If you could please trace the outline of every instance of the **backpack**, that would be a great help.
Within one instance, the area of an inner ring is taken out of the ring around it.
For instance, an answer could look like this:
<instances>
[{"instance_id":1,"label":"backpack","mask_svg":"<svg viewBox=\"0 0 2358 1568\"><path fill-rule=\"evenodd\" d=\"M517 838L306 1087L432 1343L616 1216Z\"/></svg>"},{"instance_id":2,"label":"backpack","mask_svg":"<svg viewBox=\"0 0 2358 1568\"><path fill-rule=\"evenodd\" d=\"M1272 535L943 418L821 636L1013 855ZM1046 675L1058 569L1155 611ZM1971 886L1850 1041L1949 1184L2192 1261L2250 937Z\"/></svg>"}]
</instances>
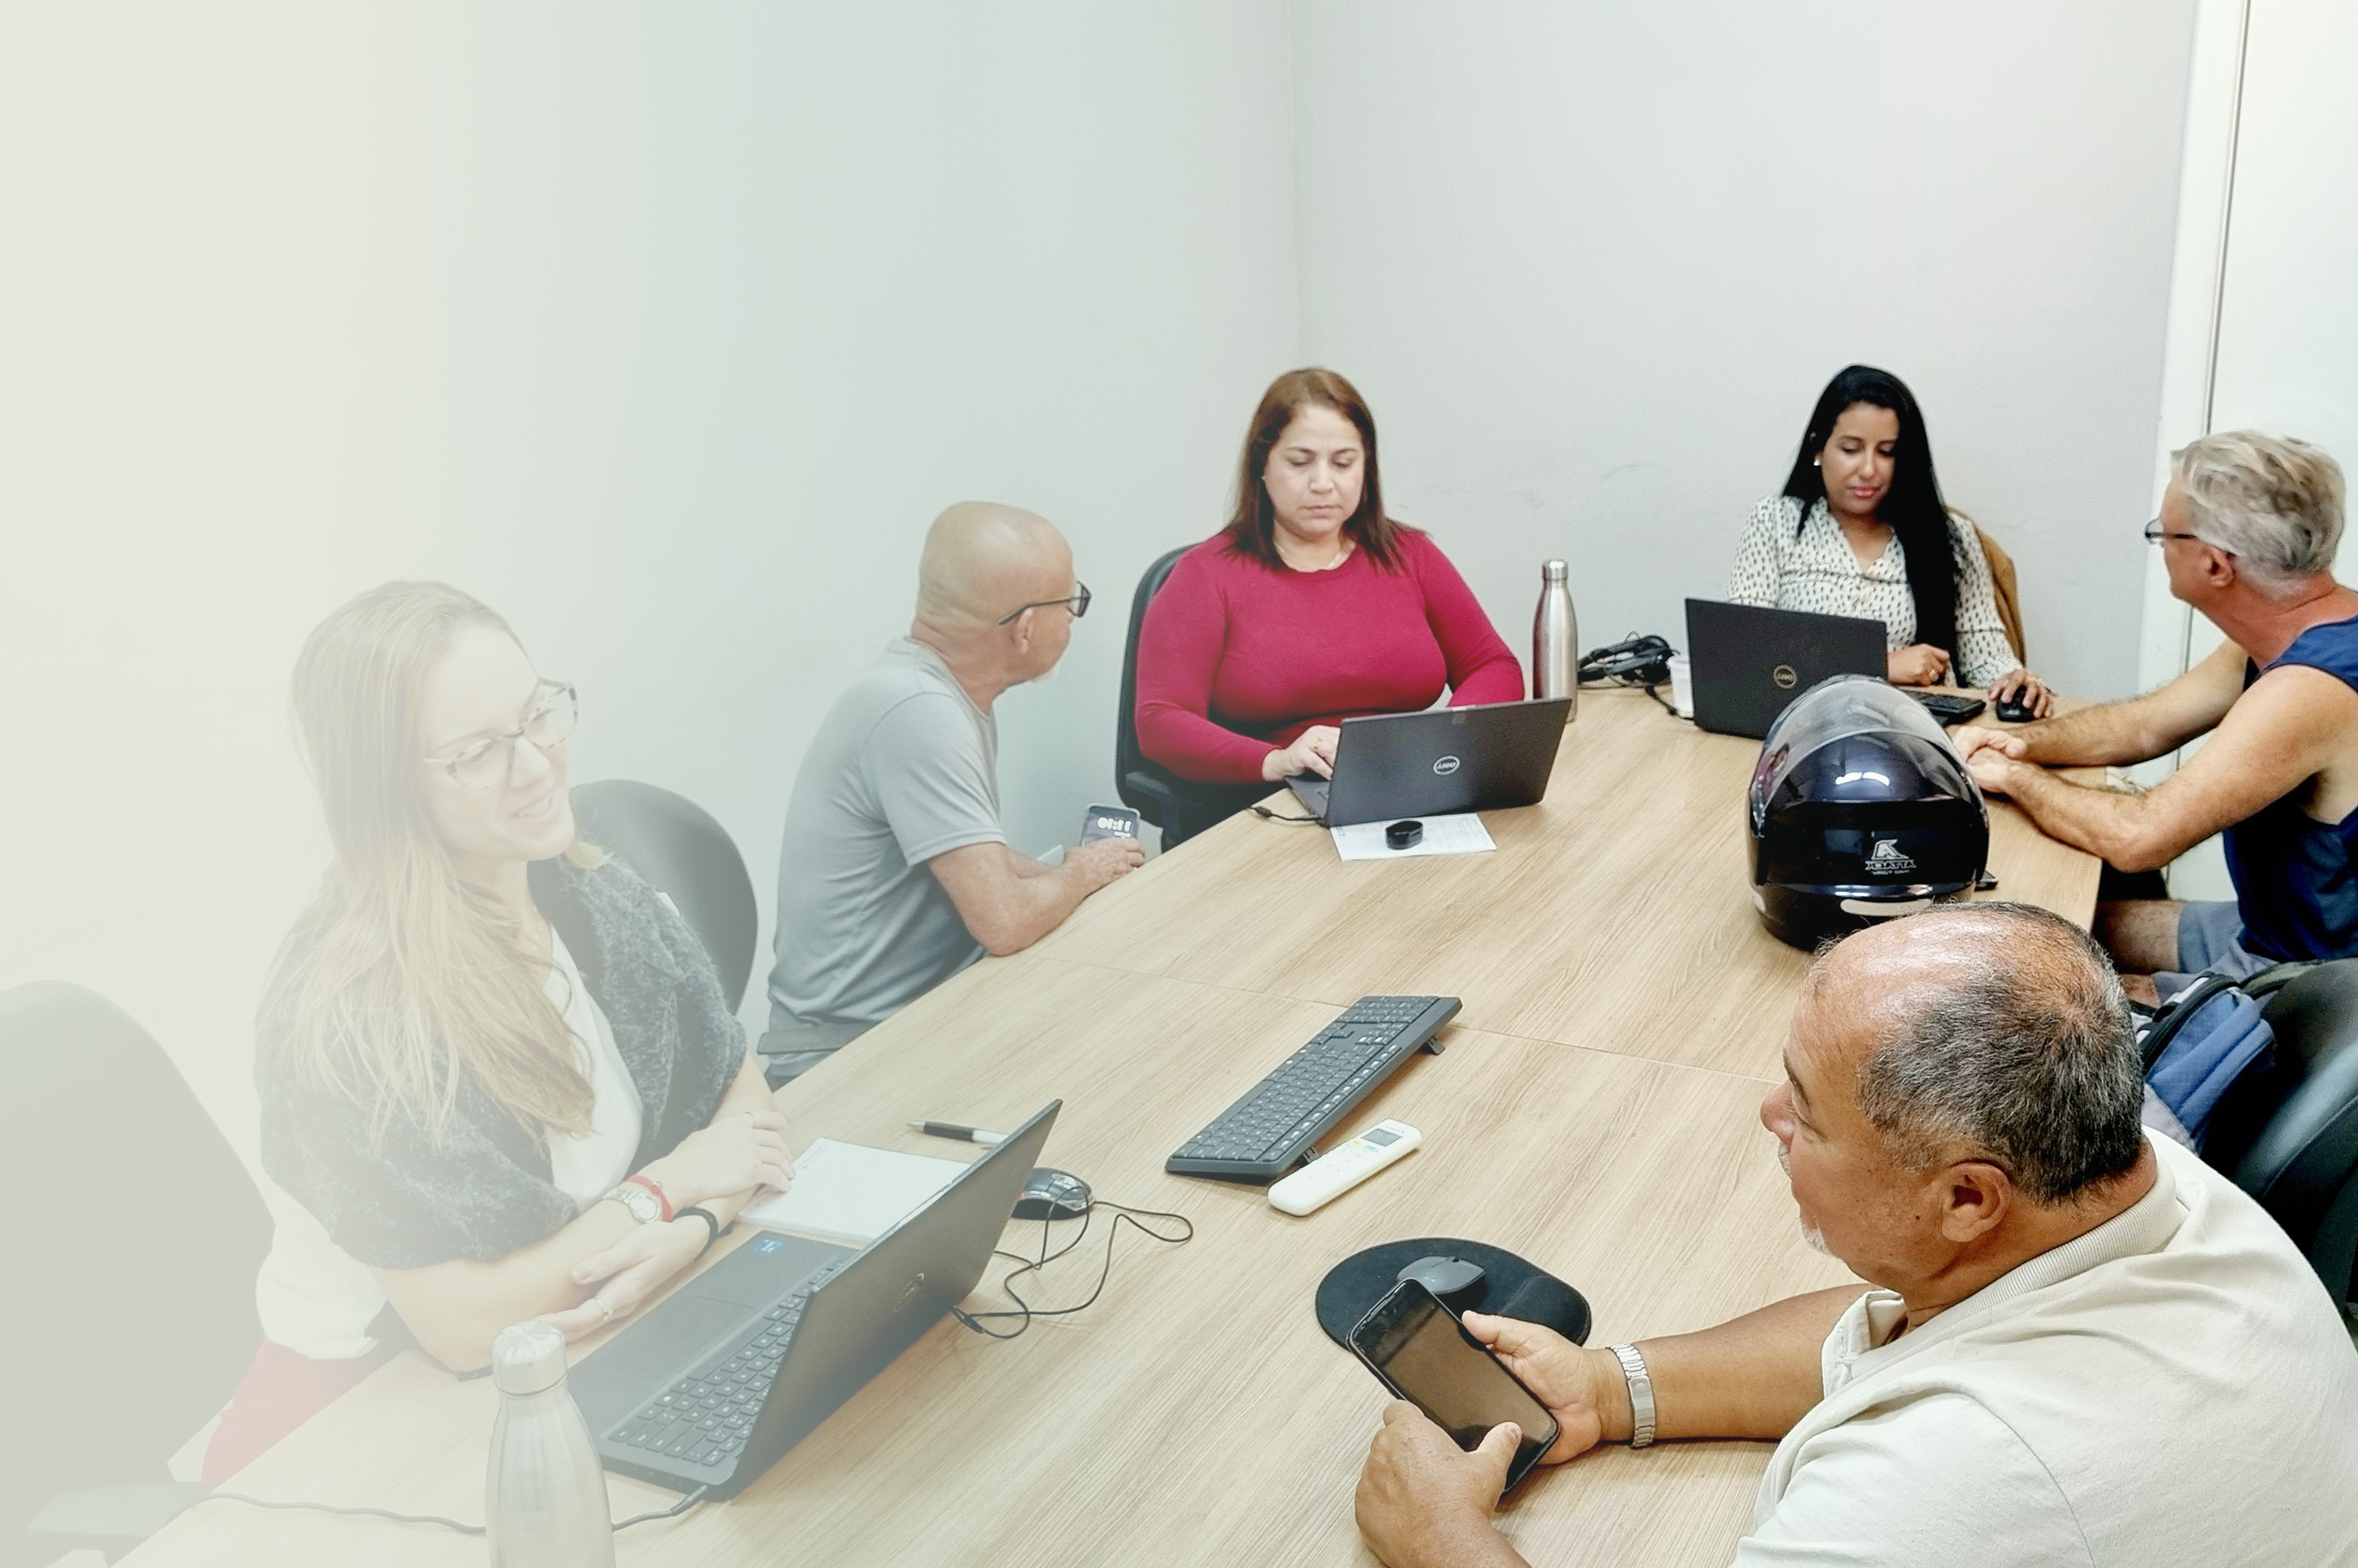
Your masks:
<instances>
[{"instance_id":1,"label":"backpack","mask_svg":"<svg viewBox=\"0 0 2358 1568\"><path fill-rule=\"evenodd\" d=\"M2273 1064L2273 1033L2251 991L2226 977L2205 974L2165 1001L2142 1026L2138 1034L2146 1086L2141 1121L2194 1152L2201 1152L2212 1114L2229 1087L2247 1070L2266 1071ZM2272 970L2253 978L2264 993L2276 989L2293 977Z\"/></svg>"}]
</instances>

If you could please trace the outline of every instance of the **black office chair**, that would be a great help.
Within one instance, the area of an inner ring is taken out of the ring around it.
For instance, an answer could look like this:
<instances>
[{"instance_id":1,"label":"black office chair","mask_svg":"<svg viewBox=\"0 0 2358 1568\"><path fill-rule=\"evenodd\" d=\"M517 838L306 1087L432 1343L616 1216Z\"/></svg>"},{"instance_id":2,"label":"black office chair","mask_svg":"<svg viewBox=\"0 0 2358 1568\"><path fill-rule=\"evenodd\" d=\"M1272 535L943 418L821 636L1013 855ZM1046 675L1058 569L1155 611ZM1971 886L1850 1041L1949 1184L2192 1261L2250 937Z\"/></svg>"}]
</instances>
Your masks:
<instances>
[{"instance_id":1,"label":"black office chair","mask_svg":"<svg viewBox=\"0 0 2358 1568\"><path fill-rule=\"evenodd\" d=\"M712 958L731 1010L741 1003L750 978L757 935L758 916L753 889L743 860L729 834L711 815L684 796L652 784L626 780L605 780L576 786L571 795L580 833L669 897Z\"/></svg>"},{"instance_id":2,"label":"black office chair","mask_svg":"<svg viewBox=\"0 0 2358 1568\"><path fill-rule=\"evenodd\" d=\"M1165 851L1269 794L1269 785L1227 786L1182 780L1142 754L1136 729L1136 667L1139 639L1146 610L1188 547L1184 546L1155 559L1140 579L1130 608L1121 675L1117 728L1116 778L1120 798L1161 829L1162 847Z\"/></svg>"},{"instance_id":3,"label":"black office chair","mask_svg":"<svg viewBox=\"0 0 2358 1568\"><path fill-rule=\"evenodd\" d=\"M273 1227L255 1183L156 1041L123 1011L81 987L44 981L0 992L0 1183L11 1195L9 1287L0 1291L0 1401L16 1413L16 1435L0 1469L0 1565L36 1568L79 1546L124 1551L207 1488L170 1482L166 1463L229 1399L261 1343L254 1285ZM27 1529L38 1509L44 1530Z\"/></svg>"},{"instance_id":4,"label":"black office chair","mask_svg":"<svg viewBox=\"0 0 2358 1568\"><path fill-rule=\"evenodd\" d=\"M2268 1209L2309 1258L2338 1303L2353 1302L2353 1262L2358 1262L2358 958L2319 964L2266 998L2263 1012L2277 1039L2271 1070L2241 1076L2213 1111L2202 1154Z\"/></svg>"}]
</instances>

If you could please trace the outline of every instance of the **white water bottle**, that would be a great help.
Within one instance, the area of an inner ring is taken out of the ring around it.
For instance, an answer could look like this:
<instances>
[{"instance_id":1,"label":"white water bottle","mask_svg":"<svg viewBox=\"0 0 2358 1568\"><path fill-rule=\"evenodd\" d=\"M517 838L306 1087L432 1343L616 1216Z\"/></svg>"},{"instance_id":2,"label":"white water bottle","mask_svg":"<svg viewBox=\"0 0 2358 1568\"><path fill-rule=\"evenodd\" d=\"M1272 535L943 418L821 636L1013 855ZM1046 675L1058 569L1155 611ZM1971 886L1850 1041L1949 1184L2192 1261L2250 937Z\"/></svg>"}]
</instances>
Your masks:
<instances>
[{"instance_id":1,"label":"white water bottle","mask_svg":"<svg viewBox=\"0 0 2358 1568\"><path fill-rule=\"evenodd\" d=\"M1567 723L1575 716L1577 697L1577 619L1568 589L1568 566L1561 559L1546 561L1542 567L1542 588L1535 614L1532 650L1532 697L1573 697L1574 708L1567 710Z\"/></svg>"},{"instance_id":2,"label":"white water bottle","mask_svg":"<svg viewBox=\"0 0 2358 1568\"><path fill-rule=\"evenodd\" d=\"M536 1319L505 1327L493 1342L492 1372L502 1400L491 1443L486 1487L486 1519L492 1568L612 1568L615 1562L611 1519L604 1476L585 1420L566 1386L565 1340L557 1327Z\"/></svg>"}]
</instances>

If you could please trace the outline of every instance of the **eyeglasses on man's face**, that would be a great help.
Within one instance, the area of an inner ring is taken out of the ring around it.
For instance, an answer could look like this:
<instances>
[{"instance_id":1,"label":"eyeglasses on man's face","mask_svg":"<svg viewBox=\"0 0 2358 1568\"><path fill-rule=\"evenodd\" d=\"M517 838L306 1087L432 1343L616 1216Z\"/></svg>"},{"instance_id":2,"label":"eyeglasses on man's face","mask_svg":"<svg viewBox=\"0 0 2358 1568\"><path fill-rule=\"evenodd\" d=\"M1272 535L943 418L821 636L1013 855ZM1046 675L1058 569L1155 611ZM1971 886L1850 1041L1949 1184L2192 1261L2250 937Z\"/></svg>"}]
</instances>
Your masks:
<instances>
[{"instance_id":1,"label":"eyeglasses on man's face","mask_svg":"<svg viewBox=\"0 0 2358 1568\"><path fill-rule=\"evenodd\" d=\"M1087 586L1076 581L1075 594L1065 598L1033 602L1021 606L995 623L1000 626L1008 625L1028 610L1055 606L1065 606L1075 620L1084 617L1091 601L1091 594Z\"/></svg>"},{"instance_id":2,"label":"eyeglasses on man's face","mask_svg":"<svg viewBox=\"0 0 2358 1568\"><path fill-rule=\"evenodd\" d=\"M2158 544L2169 539L2199 540L2201 535L2189 532L2165 530L2162 519L2157 517L2143 529L2143 536L2148 544Z\"/></svg>"},{"instance_id":3,"label":"eyeglasses on man's face","mask_svg":"<svg viewBox=\"0 0 2358 1568\"><path fill-rule=\"evenodd\" d=\"M563 745L575 725L578 710L576 690L572 685L543 680L534 708L523 723L513 730L472 741L453 757L424 759L428 766L443 769L460 786L475 790L488 789L507 777L512 771L517 741L527 739L545 752Z\"/></svg>"}]
</instances>

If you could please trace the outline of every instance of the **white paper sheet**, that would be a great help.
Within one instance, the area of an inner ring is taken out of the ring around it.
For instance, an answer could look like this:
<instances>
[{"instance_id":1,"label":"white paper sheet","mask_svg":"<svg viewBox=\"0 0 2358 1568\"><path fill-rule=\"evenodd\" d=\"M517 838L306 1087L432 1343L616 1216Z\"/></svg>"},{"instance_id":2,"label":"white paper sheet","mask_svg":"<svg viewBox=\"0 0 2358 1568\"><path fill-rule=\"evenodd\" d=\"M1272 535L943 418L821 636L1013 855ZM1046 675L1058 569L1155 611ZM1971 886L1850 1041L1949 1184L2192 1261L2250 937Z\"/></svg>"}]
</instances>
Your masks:
<instances>
[{"instance_id":1,"label":"white paper sheet","mask_svg":"<svg viewBox=\"0 0 2358 1568\"><path fill-rule=\"evenodd\" d=\"M741 1219L756 1226L855 1247L863 1246L930 1200L966 1169L961 1162L819 1139L795 1159L795 1180L787 1193L764 1195L741 1211Z\"/></svg>"},{"instance_id":2,"label":"white paper sheet","mask_svg":"<svg viewBox=\"0 0 2358 1568\"><path fill-rule=\"evenodd\" d=\"M1393 850L1387 846L1385 836L1389 822L1372 822L1329 828L1340 859L1347 861L1487 852L1497 848L1477 814L1467 813L1412 818L1424 824L1421 841L1404 849Z\"/></svg>"}]
</instances>

